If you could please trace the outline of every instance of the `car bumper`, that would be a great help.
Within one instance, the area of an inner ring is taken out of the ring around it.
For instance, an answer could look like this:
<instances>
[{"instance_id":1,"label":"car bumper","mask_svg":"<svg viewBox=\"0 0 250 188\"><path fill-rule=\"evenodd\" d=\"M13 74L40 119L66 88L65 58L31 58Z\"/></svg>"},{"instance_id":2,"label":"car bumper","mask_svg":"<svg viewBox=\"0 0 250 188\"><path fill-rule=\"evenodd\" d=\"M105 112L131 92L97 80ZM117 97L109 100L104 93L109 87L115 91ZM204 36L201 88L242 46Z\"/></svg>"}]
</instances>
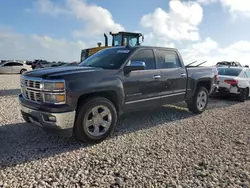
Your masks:
<instances>
[{"instance_id":1,"label":"car bumper","mask_svg":"<svg viewBox=\"0 0 250 188\"><path fill-rule=\"evenodd\" d=\"M59 113L52 113L34 110L35 109L28 108L22 105L21 106L21 112L24 118L28 119L30 122L40 127L41 127L50 132L57 133L63 136L72 136L72 132L74 124L75 118L75 111Z\"/></svg>"},{"instance_id":2,"label":"car bumper","mask_svg":"<svg viewBox=\"0 0 250 188\"><path fill-rule=\"evenodd\" d=\"M219 87L216 92L217 94L226 95L239 95L240 93L240 91L241 89L235 86L235 87L226 88L224 87Z\"/></svg>"}]
</instances>

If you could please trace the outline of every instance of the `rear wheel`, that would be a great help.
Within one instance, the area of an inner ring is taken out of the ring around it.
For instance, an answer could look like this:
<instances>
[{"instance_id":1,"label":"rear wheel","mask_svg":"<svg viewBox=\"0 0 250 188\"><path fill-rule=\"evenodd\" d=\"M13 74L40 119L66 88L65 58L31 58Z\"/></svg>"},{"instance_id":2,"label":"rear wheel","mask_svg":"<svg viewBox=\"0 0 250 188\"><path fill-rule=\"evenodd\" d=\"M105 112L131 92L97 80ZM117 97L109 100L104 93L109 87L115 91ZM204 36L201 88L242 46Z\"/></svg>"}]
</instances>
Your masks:
<instances>
[{"instance_id":1,"label":"rear wheel","mask_svg":"<svg viewBox=\"0 0 250 188\"><path fill-rule=\"evenodd\" d=\"M242 88L238 97L238 99L240 102L244 102L246 99L247 101L247 99L249 95L249 89L248 88L244 88L243 90Z\"/></svg>"},{"instance_id":2,"label":"rear wheel","mask_svg":"<svg viewBox=\"0 0 250 188\"><path fill-rule=\"evenodd\" d=\"M22 69L20 72L20 74L22 74L27 71L26 69Z\"/></svg>"},{"instance_id":3,"label":"rear wheel","mask_svg":"<svg viewBox=\"0 0 250 188\"><path fill-rule=\"evenodd\" d=\"M200 113L204 112L207 106L209 97L207 89L204 87L202 86L198 88L197 89L193 98L191 101L187 102L187 106L188 108L191 112L199 114Z\"/></svg>"},{"instance_id":4,"label":"rear wheel","mask_svg":"<svg viewBox=\"0 0 250 188\"><path fill-rule=\"evenodd\" d=\"M101 97L96 97L81 103L80 106L77 111L76 120L74 131L74 133L77 139L81 141L92 143L97 143L102 141L108 137L112 134L116 125L117 119L117 112L115 107L112 102L105 98Z\"/></svg>"}]
</instances>

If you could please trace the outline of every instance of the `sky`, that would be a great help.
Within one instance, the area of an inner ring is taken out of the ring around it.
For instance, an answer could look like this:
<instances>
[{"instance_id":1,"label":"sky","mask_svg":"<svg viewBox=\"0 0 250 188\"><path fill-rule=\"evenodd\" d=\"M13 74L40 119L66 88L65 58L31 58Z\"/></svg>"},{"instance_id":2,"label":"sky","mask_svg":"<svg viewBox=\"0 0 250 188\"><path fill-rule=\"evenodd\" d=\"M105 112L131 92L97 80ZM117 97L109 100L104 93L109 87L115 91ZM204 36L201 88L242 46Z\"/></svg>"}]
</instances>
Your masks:
<instances>
[{"instance_id":1,"label":"sky","mask_svg":"<svg viewBox=\"0 0 250 188\"><path fill-rule=\"evenodd\" d=\"M13 59L24 60L45 59L49 61L79 61L80 57L81 49L95 47L99 41L104 45L104 33L123 31L129 31L133 32L138 31L144 33L144 40L143 45L170 47L178 48L183 58L185 64L195 61L200 62L207 61L206 65L213 65L219 61L238 61L243 65L250 65L250 0L156 0L152 1L138 0L114 1L116 0L42 0L0 0L0 59Z\"/></svg>"}]
</instances>

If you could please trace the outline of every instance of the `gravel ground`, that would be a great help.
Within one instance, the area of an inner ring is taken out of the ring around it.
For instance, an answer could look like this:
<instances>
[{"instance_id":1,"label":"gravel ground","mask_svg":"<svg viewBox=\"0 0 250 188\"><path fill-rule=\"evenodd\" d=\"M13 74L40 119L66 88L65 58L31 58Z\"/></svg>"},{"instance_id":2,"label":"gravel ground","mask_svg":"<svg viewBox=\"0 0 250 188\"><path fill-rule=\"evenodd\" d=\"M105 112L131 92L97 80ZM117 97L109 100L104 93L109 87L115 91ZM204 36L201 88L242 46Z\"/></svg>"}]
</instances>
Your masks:
<instances>
[{"instance_id":1,"label":"gravel ground","mask_svg":"<svg viewBox=\"0 0 250 188\"><path fill-rule=\"evenodd\" d=\"M199 116L189 113L183 104L165 106L161 108L127 114L122 116L119 122L114 136L98 145L87 145L77 142L70 138L63 138L45 133L39 128L33 125L24 123L19 112L19 104L17 98L19 92L19 75L0 75L0 123L0 187L130 187L229 187L233 188L242 187L250 187L250 102L240 103L232 100L216 99L210 99L209 109Z\"/></svg>"}]
</instances>

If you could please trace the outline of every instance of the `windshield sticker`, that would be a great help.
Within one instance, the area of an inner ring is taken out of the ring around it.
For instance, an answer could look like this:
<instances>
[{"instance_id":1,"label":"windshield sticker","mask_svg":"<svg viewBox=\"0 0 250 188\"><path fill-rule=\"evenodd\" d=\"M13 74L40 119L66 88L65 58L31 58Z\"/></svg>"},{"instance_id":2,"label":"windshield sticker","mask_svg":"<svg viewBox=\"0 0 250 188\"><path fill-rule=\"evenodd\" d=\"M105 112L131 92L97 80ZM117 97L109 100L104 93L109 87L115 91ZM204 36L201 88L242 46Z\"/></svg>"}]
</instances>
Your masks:
<instances>
[{"instance_id":1,"label":"windshield sticker","mask_svg":"<svg viewBox=\"0 0 250 188\"><path fill-rule=\"evenodd\" d=\"M131 51L129 50L118 50L117 53L129 53Z\"/></svg>"}]
</instances>

